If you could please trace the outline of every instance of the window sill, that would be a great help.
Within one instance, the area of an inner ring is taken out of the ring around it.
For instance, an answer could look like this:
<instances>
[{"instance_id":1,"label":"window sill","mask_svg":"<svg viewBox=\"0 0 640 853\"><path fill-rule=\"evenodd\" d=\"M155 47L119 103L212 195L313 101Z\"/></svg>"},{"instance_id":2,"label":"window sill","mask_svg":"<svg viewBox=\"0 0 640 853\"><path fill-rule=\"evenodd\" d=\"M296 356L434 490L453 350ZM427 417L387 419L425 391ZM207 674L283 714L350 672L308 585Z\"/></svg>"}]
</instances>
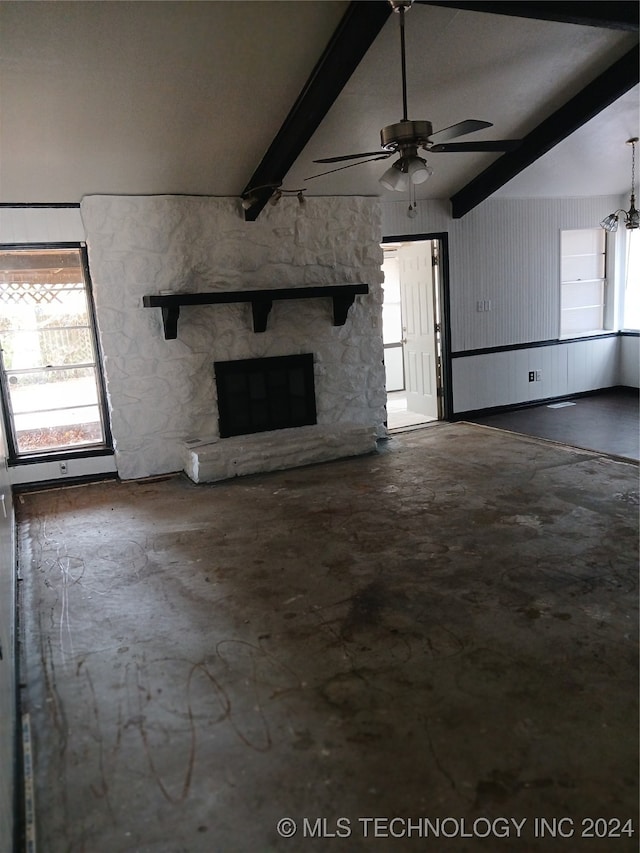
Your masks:
<instances>
[{"instance_id":1,"label":"window sill","mask_svg":"<svg viewBox=\"0 0 640 853\"><path fill-rule=\"evenodd\" d=\"M585 338L589 338L608 337L617 335L620 332L612 330L592 330L592 331L561 334L558 339L559 341L564 342L572 340L577 340Z\"/></svg>"},{"instance_id":2,"label":"window sill","mask_svg":"<svg viewBox=\"0 0 640 853\"><path fill-rule=\"evenodd\" d=\"M93 446L87 446L73 450L55 451L33 454L27 454L8 458L7 463L8 467L17 467L23 465L38 464L65 461L71 459L79 459L113 455L114 451L113 448L103 445Z\"/></svg>"}]
</instances>

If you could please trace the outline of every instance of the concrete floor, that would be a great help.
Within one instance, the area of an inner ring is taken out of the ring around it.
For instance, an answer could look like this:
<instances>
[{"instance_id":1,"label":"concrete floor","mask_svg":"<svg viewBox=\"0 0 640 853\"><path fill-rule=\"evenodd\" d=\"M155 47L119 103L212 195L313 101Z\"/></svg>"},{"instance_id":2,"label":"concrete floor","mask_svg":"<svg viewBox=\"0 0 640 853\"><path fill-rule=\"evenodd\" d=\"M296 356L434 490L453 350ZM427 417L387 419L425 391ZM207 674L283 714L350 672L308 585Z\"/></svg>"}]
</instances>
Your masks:
<instances>
[{"instance_id":1,"label":"concrete floor","mask_svg":"<svg viewBox=\"0 0 640 853\"><path fill-rule=\"evenodd\" d=\"M638 467L630 463L472 424L440 424L393 437L376 455L200 487L180 476L158 481L101 484L23 495L18 504L25 667L23 701L34 731L38 849L52 853L267 853L271 851L438 851L567 851L636 851L638 835L638 662L637 657ZM296 835L283 838L276 828L283 817L296 821Z\"/></svg>"}]
</instances>

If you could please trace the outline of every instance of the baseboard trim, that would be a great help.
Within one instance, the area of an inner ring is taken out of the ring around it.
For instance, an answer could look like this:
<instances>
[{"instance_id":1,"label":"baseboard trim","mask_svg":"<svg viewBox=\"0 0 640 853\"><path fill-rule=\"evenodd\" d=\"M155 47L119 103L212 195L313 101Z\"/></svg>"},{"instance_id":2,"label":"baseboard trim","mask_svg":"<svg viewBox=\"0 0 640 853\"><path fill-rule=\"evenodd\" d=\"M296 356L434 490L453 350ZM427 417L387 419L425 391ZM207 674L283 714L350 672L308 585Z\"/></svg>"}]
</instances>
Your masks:
<instances>
[{"instance_id":1,"label":"baseboard trim","mask_svg":"<svg viewBox=\"0 0 640 853\"><path fill-rule=\"evenodd\" d=\"M51 479L49 480L12 484L12 492L15 494L28 493L81 486L93 483L120 479L117 472L105 472L97 474Z\"/></svg>"}]
</instances>

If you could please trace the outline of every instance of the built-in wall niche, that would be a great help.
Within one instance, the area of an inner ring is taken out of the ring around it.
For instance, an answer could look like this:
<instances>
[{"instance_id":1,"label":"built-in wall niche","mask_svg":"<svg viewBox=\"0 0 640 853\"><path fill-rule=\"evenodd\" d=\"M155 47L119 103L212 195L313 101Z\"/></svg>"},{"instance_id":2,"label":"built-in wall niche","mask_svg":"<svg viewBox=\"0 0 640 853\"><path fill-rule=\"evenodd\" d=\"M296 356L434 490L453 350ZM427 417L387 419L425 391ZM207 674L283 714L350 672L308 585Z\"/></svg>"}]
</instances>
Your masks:
<instances>
[{"instance_id":1,"label":"built-in wall niche","mask_svg":"<svg viewBox=\"0 0 640 853\"><path fill-rule=\"evenodd\" d=\"M313 359L313 353L277 357L257 358L218 362L214 363L218 402L219 428L221 438L317 424Z\"/></svg>"}]
</instances>

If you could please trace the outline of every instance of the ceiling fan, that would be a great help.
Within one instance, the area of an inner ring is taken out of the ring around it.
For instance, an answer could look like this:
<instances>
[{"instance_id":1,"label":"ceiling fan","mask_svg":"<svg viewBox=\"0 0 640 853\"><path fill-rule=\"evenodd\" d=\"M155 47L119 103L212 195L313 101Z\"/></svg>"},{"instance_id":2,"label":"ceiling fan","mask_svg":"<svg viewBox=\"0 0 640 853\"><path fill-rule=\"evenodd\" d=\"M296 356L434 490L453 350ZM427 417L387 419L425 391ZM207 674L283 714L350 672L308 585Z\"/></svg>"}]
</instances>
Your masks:
<instances>
[{"instance_id":1,"label":"ceiling fan","mask_svg":"<svg viewBox=\"0 0 640 853\"><path fill-rule=\"evenodd\" d=\"M464 120L434 133L431 122L424 120L408 120L404 20L405 11L413 5L414 0L388 0L392 8L399 15L401 47L403 117L401 121L382 128L380 132L382 150L318 159L314 163L335 163L351 160L360 161L310 176L305 180L319 177L366 162L386 159L398 153L401 157L378 179L384 187L391 190L404 191L411 185L421 183L428 179L433 172L426 159L418 155L418 149L436 153L445 152L502 152L514 150L522 140L502 140L467 142L453 142L449 141L466 134L492 126L491 122L472 119Z\"/></svg>"}]
</instances>

